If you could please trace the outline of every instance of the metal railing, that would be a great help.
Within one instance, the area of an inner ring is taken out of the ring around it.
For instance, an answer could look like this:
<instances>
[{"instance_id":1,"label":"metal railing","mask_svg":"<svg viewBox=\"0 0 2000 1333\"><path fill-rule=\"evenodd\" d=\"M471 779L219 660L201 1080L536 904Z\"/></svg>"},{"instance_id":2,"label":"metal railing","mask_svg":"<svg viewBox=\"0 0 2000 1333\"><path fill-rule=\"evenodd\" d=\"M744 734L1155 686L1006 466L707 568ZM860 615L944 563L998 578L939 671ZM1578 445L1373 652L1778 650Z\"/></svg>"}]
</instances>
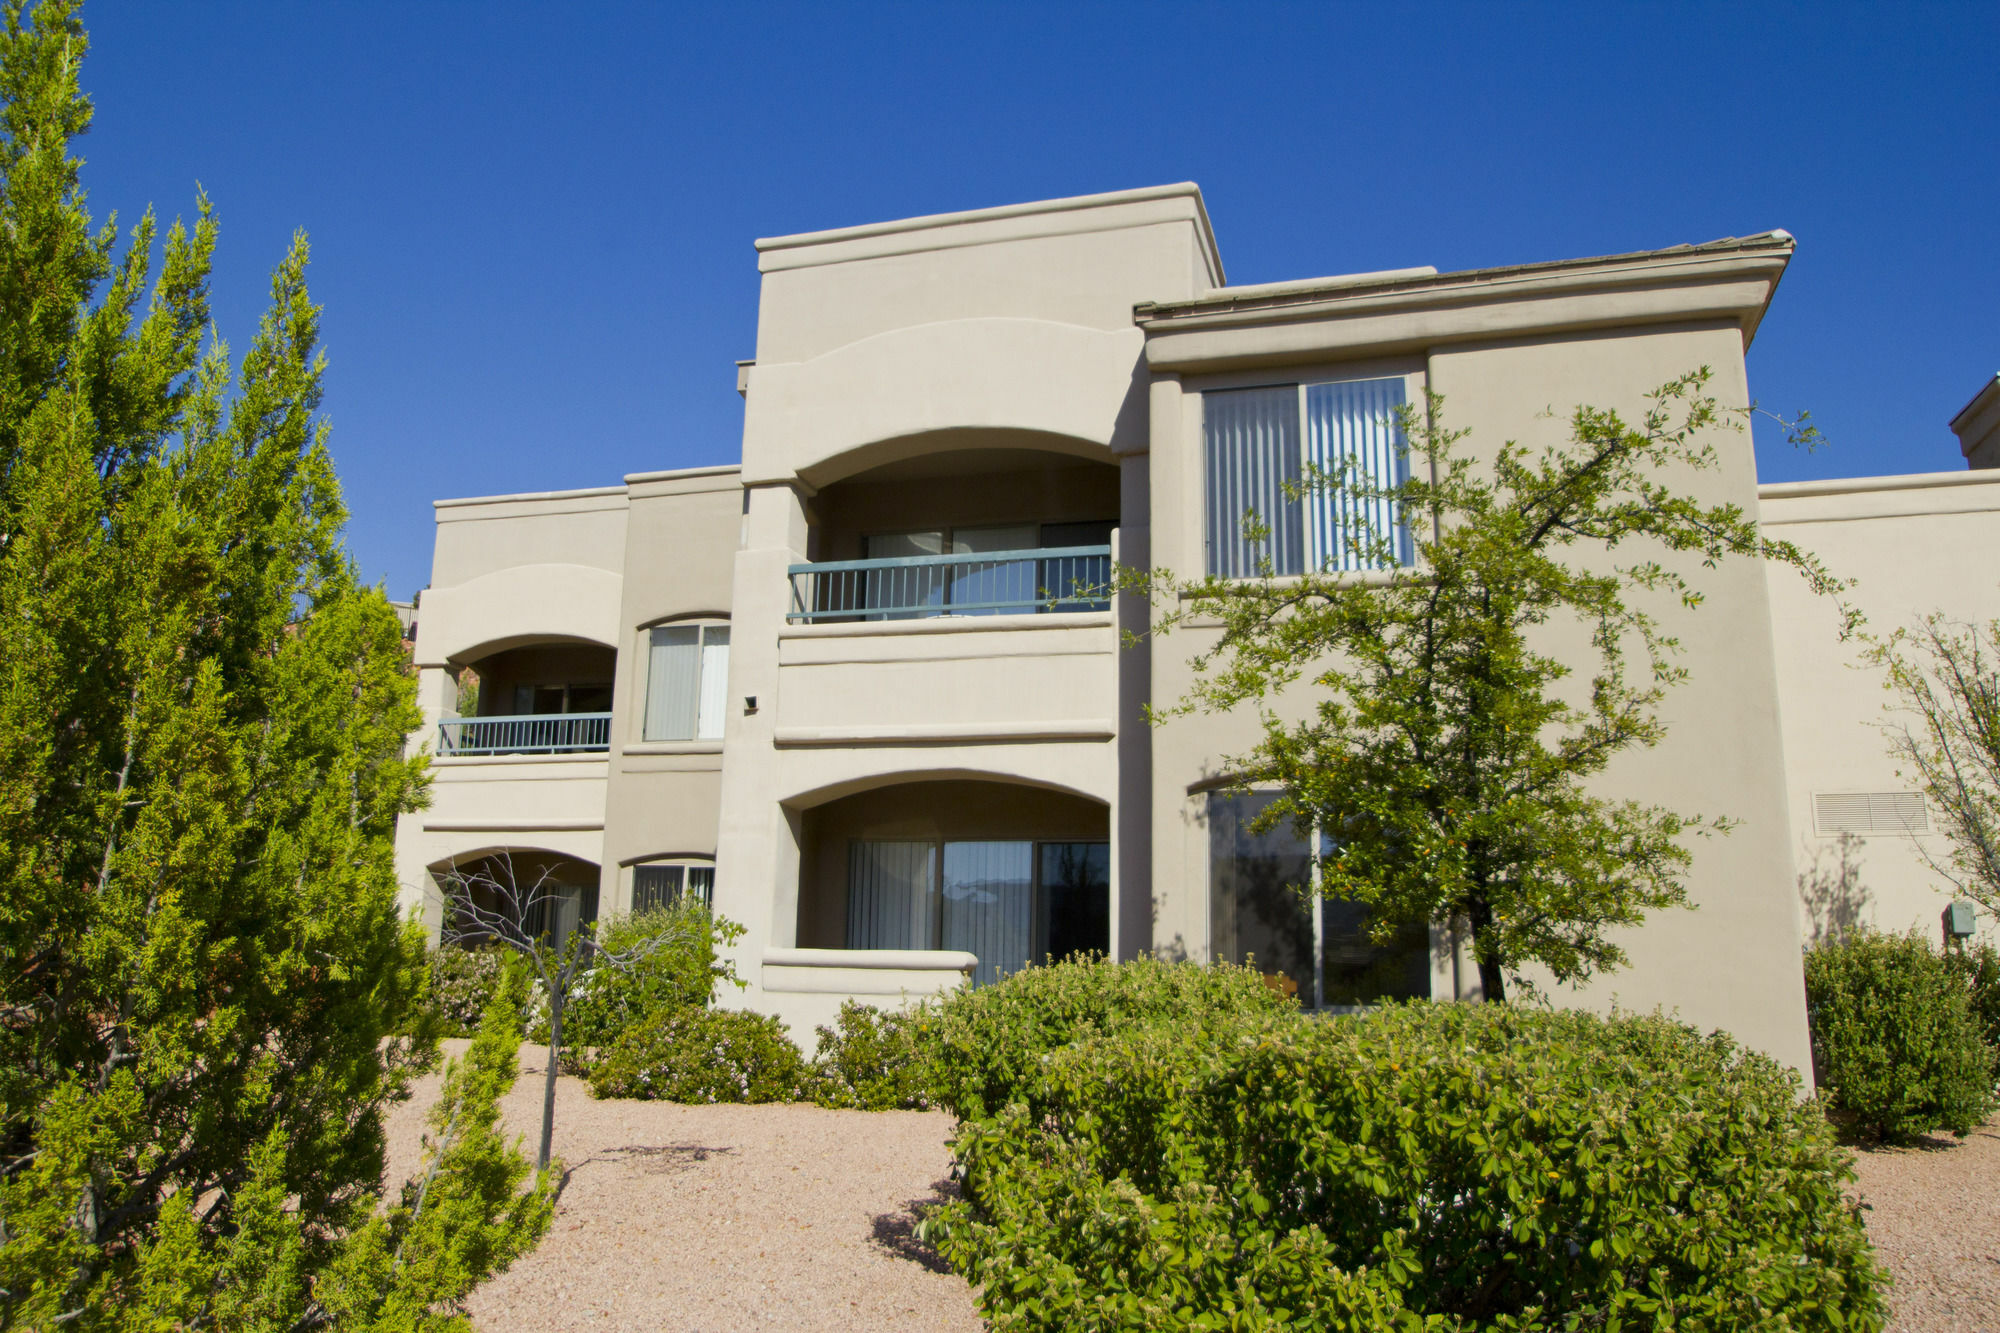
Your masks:
<instances>
[{"instance_id":1,"label":"metal railing","mask_svg":"<svg viewBox=\"0 0 2000 1333\"><path fill-rule=\"evenodd\" d=\"M797 564L789 567L791 602L787 619L793 623L838 620L900 620L952 615L1093 611L1109 609L1112 549L1105 545Z\"/></svg>"},{"instance_id":2,"label":"metal railing","mask_svg":"<svg viewBox=\"0 0 2000 1333\"><path fill-rule=\"evenodd\" d=\"M440 721L437 752L441 756L477 756L507 754L542 754L607 751L611 716L610 712L459 718Z\"/></svg>"}]
</instances>

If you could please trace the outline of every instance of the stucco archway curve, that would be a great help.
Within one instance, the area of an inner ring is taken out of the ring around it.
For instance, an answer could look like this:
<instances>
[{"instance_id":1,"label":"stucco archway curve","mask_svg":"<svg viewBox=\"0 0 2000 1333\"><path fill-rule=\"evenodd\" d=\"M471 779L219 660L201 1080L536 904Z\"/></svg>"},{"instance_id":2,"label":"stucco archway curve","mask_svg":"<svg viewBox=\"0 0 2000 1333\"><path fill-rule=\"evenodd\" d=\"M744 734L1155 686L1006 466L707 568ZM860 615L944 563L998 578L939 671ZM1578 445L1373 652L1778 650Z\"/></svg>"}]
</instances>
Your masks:
<instances>
[{"instance_id":1,"label":"stucco archway curve","mask_svg":"<svg viewBox=\"0 0 2000 1333\"><path fill-rule=\"evenodd\" d=\"M1055 792L1079 798L1109 807L1110 801L1105 795L1070 783L995 769L966 766L917 767L877 772L827 783L781 798L779 804L787 810L801 812L850 796L880 788L917 783L948 781L989 782Z\"/></svg>"},{"instance_id":2,"label":"stucco archway curve","mask_svg":"<svg viewBox=\"0 0 2000 1333\"><path fill-rule=\"evenodd\" d=\"M462 867L497 856L516 856L565 861L575 861L595 867L599 864L594 858L578 854L575 850L539 843L517 842L482 844L466 851L455 851L432 861L424 868L431 873L449 872L456 866Z\"/></svg>"},{"instance_id":3,"label":"stucco archway curve","mask_svg":"<svg viewBox=\"0 0 2000 1333\"><path fill-rule=\"evenodd\" d=\"M1106 462L1116 453L1146 448L1144 339L1137 329L1104 330L1035 319L985 318L930 323L874 335L804 362L754 367L746 407L744 479L749 486L799 479L819 487L897 456L870 447L931 436L946 443L962 433L1007 432L1071 442L1063 447Z\"/></svg>"},{"instance_id":4,"label":"stucco archway curve","mask_svg":"<svg viewBox=\"0 0 2000 1333\"><path fill-rule=\"evenodd\" d=\"M426 590L421 599L416 654L419 667L469 661L484 653L535 642L574 641L618 649L623 582L619 574L592 566L547 562L503 568L453 586Z\"/></svg>"}]
</instances>

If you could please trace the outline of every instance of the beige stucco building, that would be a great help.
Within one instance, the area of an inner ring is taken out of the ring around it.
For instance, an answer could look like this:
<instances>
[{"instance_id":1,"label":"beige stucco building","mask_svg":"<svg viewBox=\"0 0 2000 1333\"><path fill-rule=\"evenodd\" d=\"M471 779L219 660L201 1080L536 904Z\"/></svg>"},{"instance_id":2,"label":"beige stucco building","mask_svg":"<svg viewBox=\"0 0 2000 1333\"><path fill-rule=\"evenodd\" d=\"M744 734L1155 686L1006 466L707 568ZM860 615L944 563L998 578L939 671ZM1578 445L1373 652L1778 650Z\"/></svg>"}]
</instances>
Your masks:
<instances>
[{"instance_id":1,"label":"beige stucco building","mask_svg":"<svg viewBox=\"0 0 2000 1333\"><path fill-rule=\"evenodd\" d=\"M1743 356L1793 250L1784 232L1631 255L1446 274L1424 268L1231 288L1197 187L1174 185L761 240L757 354L737 371L746 406L740 465L632 475L607 488L438 502L435 572L419 606L415 651L435 776L431 808L405 818L397 849L409 907L436 920L432 874L502 852L567 886L576 917L694 891L742 925L739 1003L777 1013L804 1039L849 996L887 1004L1076 948L1203 958L1251 954L1327 1004L1386 994L1468 995L1477 975L1442 925L1394 950L1368 947L1339 905L1314 918L1284 887L1309 864L1296 838L1247 832L1255 801L1218 792L1255 719L1199 716L1149 728L1142 709L1183 696L1200 629L1147 640L1144 603L1089 595L1113 565L1235 573L1261 554L1297 570L1337 550L1336 516L1281 496L1274 479L1344 440L1393 467L1383 413L1435 389L1478 447L1559 437L1575 403L1637 410L1646 391L1699 365L1726 406L1749 403ZM1579 1003L1672 1009L1802 1065L1801 883L1836 845L1860 862L1870 910L1886 924L1932 921L1941 903L1903 826L1840 843L1857 807L1824 796L1907 791L1872 730L1881 692L1840 656L1834 611L1762 567L1693 568L1706 605L1679 626L1692 678L1669 698L1667 742L1621 761L1610 780L1632 797L1742 820L1736 833L1696 848L1692 911L1661 914L1631 940L1632 966L1577 995ZM1759 488L1747 435L1689 484L1706 498L1739 502L1861 580L1858 597L1881 620L1935 605L1977 617L2000 613L2000 592L1979 580L1979 545L2000 523L2000 493L1982 472ZM1957 423L1975 467L2000 454L1990 391ZM1264 549L1248 549L1236 523L1245 505L1281 515Z\"/></svg>"}]
</instances>

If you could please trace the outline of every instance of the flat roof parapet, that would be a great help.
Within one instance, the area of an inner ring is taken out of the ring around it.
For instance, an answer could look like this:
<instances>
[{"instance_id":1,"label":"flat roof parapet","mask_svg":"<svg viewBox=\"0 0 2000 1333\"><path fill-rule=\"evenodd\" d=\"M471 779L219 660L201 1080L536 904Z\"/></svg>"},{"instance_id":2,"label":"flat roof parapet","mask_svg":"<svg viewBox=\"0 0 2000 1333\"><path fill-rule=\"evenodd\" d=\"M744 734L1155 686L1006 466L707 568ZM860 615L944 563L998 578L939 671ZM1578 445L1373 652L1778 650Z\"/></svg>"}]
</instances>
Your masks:
<instances>
[{"instance_id":1,"label":"flat roof parapet","mask_svg":"<svg viewBox=\"0 0 2000 1333\"><path fill-rule=\"evenodd\" d=\"M1197 183L1180 183L927 215L832 229L756 239L760 272L765 272L1045 236L1113 230L1183 219L1194 224L1212 287L1226 281L1212 226Z\"/></svg>"}]
</instances>

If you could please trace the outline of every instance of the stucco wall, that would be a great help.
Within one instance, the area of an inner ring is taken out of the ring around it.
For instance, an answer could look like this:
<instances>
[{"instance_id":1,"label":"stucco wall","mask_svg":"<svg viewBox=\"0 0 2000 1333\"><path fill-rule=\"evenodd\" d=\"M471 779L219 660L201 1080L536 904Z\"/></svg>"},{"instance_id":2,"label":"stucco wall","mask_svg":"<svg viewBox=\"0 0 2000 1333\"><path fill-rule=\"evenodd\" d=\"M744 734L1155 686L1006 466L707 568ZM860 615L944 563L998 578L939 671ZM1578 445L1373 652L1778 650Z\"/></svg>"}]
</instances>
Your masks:
<instances>
[{"instance_id":1,"label":"stucco wall","mask_svg":"<svg viewBox=\"0 0 2000 1333\"><path fill-rule=\"evenodd\" d=\"M1605 790L1689 812L1727 816L1743 822L1732 836L1698 843L1688 885L1697 910L1661 913L1622 940L1632 957L1630 968L1557 998L1596 1007L1666 1008L1703 1027L1726 1027L1751 1044L1802 1068L1807 1062L1782 735L1764 570L1748 562L1705 572L1694 557L1677 561L1707 597L1699 613L1683 618L1660 608L1683 641L1691 679L1671 695L1663 711L1669 738L1657 749L1623 757L1602 781ZM1531 442L1566 438L1568 410L1581 403L1616 408L1636 420L1646 392L1701 364L1714 369L1710 391L1727 406L1747 403L1739 322L1661 322L1623 328L1432 346L1409 382L1409 398L1419 402L1424 384L1445 395L1445 424L1474 431L1462 447L1484 455L1508 437ZM1182 362L1156 383L1152 396L1153 562L1189 572L1201 569L1201 388L1396 372L1396 360L1300 360L1301 333L1294 323L1281 340L1253 327L1239 335L1246 346L1267 345L1268 369L1212 330L1204 354L1228 370L1204 377ZM1176 720L1154 734L1152 948L1167 955L1205 956L1208 915L1205 834L1198 793L1256 740L1253 716ZM1676 479L1702 498L1755 506L1754 461L1747 436L1723 436L1719 471ZM1181 698L1191 682L1187 660L1206 640L1197 629L1152 644L1152 693L1156 706ZM1337 353L1350 326L1329 318L1324 338ZM1280 714L1298 715L1309 697L1297 692L1279 703ZM1407 341L1395 328L1376 330L1390 346ZM1690 299L1678 292L1660 310L1668 316ZM1481 318L1504 330L1504 315L1489 310Z\"/></svg>"},{"instance_id":2,"label":"stucco wall","mask_svg":"<svg viewBox=\"0 0 2000 1333\"><path fill-rule=\"evenodd\" d=\"M722 758L721 741L647 742L643 740L648 630L657 623L685 619L728 621L731 608L731 577L743 521L743 493L736 468L707 468L629 478L630 511L618 632L621 644L614 697L601 900L609 910L629 909L632 861L646 858L715 855L719 818Z\"/></svg>"},{"instance_id":3,"label":"stucco wall","mask_svg":"<svg viewBox=\"0 0 2000 1333\"><path fill-rule=\"evenodd\" d=\"M1818 827L1813 800L1820 793L1916 791L1917 784L1890 755L1882 726L1897 721L1883 671L1867 661L1863 642L1838 643L1833 609L1795 579L1773 569L1770 579L1773 630L1781 682L1794 849L1801 876L1816 878L1870 923L1893 932L1915 927L1937 938L1940 912L1953 895L1949 883L1926 863L1924 848L1942 860L1946 850L1940 837L1879 834L1856 837L1844 847L1835 832ZM1935 611L1982 627L2000 616L2000 580L1991 558L2000 545L2000 471L1925 474L1764 486L1760 495L1765 529L1818 554L1835 574L1856 581L1847 597L1868 617L1870 632L1884 636ZM1826 910L1810 911L1800 898L1806 933L1826 929ZM1994 922L1980 923L1992 935Z\"/></svg>"}]
</instances>

